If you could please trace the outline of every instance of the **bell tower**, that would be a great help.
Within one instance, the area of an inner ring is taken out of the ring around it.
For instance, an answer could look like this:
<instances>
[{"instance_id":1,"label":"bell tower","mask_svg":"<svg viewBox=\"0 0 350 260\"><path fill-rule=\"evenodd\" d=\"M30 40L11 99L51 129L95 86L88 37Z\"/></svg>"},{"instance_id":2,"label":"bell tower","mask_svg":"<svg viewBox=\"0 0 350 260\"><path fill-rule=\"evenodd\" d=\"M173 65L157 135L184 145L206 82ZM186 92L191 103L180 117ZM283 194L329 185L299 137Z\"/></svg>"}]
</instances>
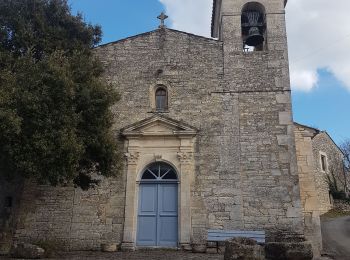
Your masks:
<instances>
[{"instance_id":1,"label":"bell tower","mask_svg":"<svg viewBox=\"0 0 350 260\"><path fill-rule=\"evenodd\" d=\"M290 85L288 55L287 40L285 18L285 7L288 0L214 0L212 23L212 37L218 38L223 44L224 60L224 71L226 82L223 87L225 91L252 91L256 90L260 92L271 90L290 91ZM239 85L235 81L238 75L243 75L248 73L250 76L243 79L247 81Z\"/></svg>"},{"instance_id":2,"label":"bell tower","mask_svg":"<svg viewBox=\"0 0 350 260\"><path fill-rule=\"evenodd\" d=\"M223 81L215 95L221 95L223 100L230 103L230 112L224 110L225 118L234 118L229 122L235 139L228 149L234 149L235 160L239 160L237 171L240 177L241 199L241 221L237 228L257 230L262 229L266 231L268 241L285 242L306 238L313 241L314 251L317 255L318 248L316 239L311 234L305 233L303 208L300 194L299 179L296 158L295 139L292 112L285 13L286 0L214 0L212 23L212 37L218 38L222 45L223 57Z\"/></svg>"},{"instance_id":3,"label":"bell tower","mask_svg":"<svg viewBox=\"0 0 350 260\"><path fill-rule=\"evenodd\" d=\"M287 47L285 24L285 7L287 3L287 0L260 0L256 1L242 0L214 0L212 23L212 29L211 27L212 36L232 45L233 45L235 50L246 50L243 48L248 48L255 51L279 49Z\"/></svg>"}]
</instances>

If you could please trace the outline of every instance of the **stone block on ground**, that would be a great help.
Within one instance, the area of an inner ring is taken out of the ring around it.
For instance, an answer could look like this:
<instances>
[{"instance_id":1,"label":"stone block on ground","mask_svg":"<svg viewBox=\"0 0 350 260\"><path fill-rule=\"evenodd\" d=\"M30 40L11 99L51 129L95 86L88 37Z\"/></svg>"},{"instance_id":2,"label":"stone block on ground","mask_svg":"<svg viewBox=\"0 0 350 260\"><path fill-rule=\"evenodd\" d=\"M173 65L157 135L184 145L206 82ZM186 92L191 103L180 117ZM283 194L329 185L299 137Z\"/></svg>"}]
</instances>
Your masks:
<instances>
[{"instance_id":1,"label":"stone block on ground","mask_svg":"<svg viewBox=\"0 0 350 260\"><path fill-rule=\"evenodd\" d=\"M224 260L261 260L265 259L264 254L264 250L262 246L258 245L256 241L252 239L246 238L235 238L225 242L225 249Z\"/></svg>"},{"instance_id":2,"label":"stone block on ground","mask_svg":"<svg viewBox=\"0 0 350 260\"><path fill-rule=\"evenodd\" d=\"M15 258L32 259L37 259L44 258L45 254L45 250L42 248L38 246L27 243L21 243L13 246L13 247L11 250L11 256Z\"/></svg>"},{"instance_id":3,"label":"stone block on ground","mask_svg":"<svg viewBox=\"0 0 350 260\"><path fill-rule=\"evenodd\" d=\"M279 260L309 260L313 259L313 253L311 244L306 242L295 242L291 243L285 242L272 242L266 244L265 247L266 258L268 259Z\"/></svg>"},{"instance_id":4,"label":"stone block on ground","mask_svg":"<svg viewBox=\"0 0 350 260\"><path fill-rule=\"evenodd\" d=\"M3 255L7 255L9 253L10 249L10 245L7 243L2 243L0 240L0 256Z\"/></svg>"},{"instance_id":5,"label":"stone block on ground","mask_svg":"<svg viewBox=\"0 0 350 260\"><path fill-rule=\"evenodd\" d=\"M206 244L192 244L192 252L195 253L206 253L207 248Z\"/></svg>"},{"instance_id":6,"label":"stone block on ground","mask_svg":"<svg viewBox=\"0 0 350 260\"><path fill-rule=\"evenodd\" d=\"M103 243L105 244L101 244L101 251L104 252L116 252L118 249L118 245L115 243Z\"/></svg>"}]
</instances>

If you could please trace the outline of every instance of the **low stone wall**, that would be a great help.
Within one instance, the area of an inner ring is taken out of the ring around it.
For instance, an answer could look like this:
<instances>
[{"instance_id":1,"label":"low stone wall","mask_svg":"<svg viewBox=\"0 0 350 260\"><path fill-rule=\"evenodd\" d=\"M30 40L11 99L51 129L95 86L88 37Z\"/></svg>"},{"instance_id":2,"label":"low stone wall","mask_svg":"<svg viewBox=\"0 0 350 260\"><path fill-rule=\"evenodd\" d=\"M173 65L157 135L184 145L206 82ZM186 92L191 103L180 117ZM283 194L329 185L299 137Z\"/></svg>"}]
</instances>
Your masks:
<instances>
[{"instance_id":1,"label":"low stone wall","mask_svg":"<svg viewBox=\"0 0 350 260\"><path fill-rule=\"evenodd\" d=\"M334 200L334 208L342 211L346 211L350 212L350 201L340 200Z\"/></svg>"},{"instance_id":2,"label":"low stone wall","mask_svg":"<svg viewBox=\"0 0 350 260\"><path fill-rule=\"evenodd\" d=\"M22 181L18 179L12 180L14 181L10 183L5 180L0 178L0 255L4 255L8 253L11 247L13 238L14 228L16 220L16 212L18 211L19 199L20 192L22 188Z\"/></svg>"},{"instance_id":3,"label":"low stone wall","mask_svg":"<svg viewBox=\"0 0 350 260\"><path fill-rule=\"evenodd\" d=\"M124 182L124 175L117 178L101 178L100 186L86 191L72 187L54 187L43 185L39 185L28 181L21 192L20 207L16 217L16 222L14 235L13 239L15 243L27 243L34 244L49 243L60 249L73 251L78 250L100 250L103 243L121 243L124 220L125 190Z\"/></svg>"}]
</instances>

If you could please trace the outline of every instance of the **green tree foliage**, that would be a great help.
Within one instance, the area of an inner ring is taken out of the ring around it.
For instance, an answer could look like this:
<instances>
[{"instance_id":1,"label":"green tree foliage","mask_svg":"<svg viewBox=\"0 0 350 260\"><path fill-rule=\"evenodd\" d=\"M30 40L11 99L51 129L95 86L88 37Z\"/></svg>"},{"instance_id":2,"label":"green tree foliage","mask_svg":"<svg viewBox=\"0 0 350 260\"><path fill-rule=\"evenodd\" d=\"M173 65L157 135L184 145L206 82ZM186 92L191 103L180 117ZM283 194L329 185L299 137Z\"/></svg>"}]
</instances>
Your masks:
<instances>
[{"instance_id":1,"label":"green tree foliage","mask_svg":"<svg viewBox=\"0 0 350 260\"><path fill-rule=\"evenodd\" d=\"M95 182L91 177L92 171L108 177L117 174L121 161L116 142L111 129L113 122L110 108L118 99L118 94L100 78L103 72L101 64L93 57L92 49L101 41L101 30L99 26L93 26L85 23L81 15L73 16L66 0L0 0L0 175L10 178L18 175L52 185L67 184L73 182L85 189Z\"/></svg>"}]
</instances>

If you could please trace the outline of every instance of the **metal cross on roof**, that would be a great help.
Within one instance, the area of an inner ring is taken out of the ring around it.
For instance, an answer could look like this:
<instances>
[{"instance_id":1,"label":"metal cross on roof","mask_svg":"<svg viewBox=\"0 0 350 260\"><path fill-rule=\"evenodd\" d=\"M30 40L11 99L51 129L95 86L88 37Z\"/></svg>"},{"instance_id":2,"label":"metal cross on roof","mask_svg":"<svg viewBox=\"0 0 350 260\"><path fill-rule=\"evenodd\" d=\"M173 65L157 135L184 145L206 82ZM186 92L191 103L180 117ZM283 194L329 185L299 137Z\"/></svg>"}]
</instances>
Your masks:
<instances>
[{"instance_id":1,"label":"metal cross on roof","mask_svg":"<svg viewBox=\"0 0 350 260\"><path fill-rule=\"evenodd\" d=\"M157 17L161 22L161 23L159 27L160 28L165 28L165 23L164 21L169 17L163 12Z\"/></svg>"}]
</instances>

